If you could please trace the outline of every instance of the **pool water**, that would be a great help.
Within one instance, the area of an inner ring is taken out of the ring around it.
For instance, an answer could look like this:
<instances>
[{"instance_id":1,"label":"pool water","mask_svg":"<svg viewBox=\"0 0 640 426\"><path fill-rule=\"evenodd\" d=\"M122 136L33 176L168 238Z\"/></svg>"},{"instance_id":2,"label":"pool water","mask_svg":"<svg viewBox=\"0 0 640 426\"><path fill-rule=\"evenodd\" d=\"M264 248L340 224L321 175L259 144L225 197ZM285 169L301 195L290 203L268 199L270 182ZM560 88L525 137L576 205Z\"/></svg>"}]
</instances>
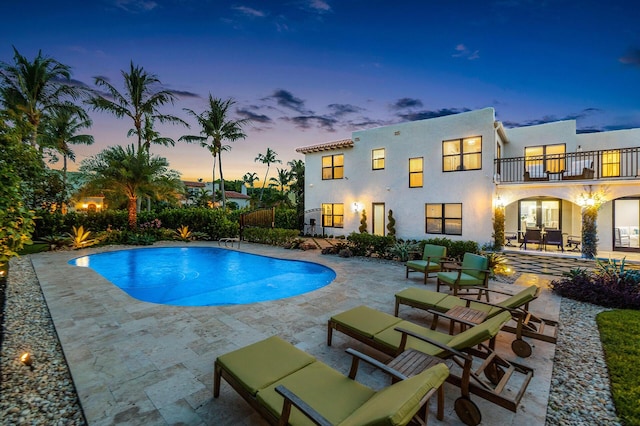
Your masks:
<instances>
[{"instance_id":1,"label":"pool water","mask_svg":"<svg viewBox=\"0 0 640 426\"><path fill-rule=\"evenodd\" d=\"M73 259L68 263L76 266L89 267L134 298L147 302L179 306L205 306L252 303L279 299L302 294L324 287L334 280L336 275L332 269L312 262L280 259L213 247L178 247L174 248L153 248L125 250L95 254Z\"/></svg>"}]
</instances>

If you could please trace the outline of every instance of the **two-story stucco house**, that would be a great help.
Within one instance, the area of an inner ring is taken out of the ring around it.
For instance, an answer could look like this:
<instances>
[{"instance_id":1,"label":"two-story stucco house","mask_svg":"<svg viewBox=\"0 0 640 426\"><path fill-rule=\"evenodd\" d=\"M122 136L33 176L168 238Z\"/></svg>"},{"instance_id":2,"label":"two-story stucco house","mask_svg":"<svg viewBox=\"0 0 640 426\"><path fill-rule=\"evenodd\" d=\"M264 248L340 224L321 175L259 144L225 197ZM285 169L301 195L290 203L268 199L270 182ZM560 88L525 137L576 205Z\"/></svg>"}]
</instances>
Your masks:
<instances>
[{"instance_id":1,"label":"two-story stucco house","mask_svg":"<svg viewBox=\"0 0 640 426\"><path fill-rule=\"evenodd\" d=\"M475 111L353 132L351 139L304 147L297 150L305 155L305 223L315 222L325 234L346 235L359 229L362 211L366 210L368 233L386 235L389 211L393 211L397 237L407 239L425 239L435 237L470 240L483 244L492 241L494 209L504 205L506 232L522 236L527 228L558 229L566 236L581 234L583 205L597 199L603 201L598 217L599 250L639 250L638 231L640 223L640 129L584 134L576 134L576 122L572 120L508 129L496 120L493 107Z\"/></svg>"}]
</instances>

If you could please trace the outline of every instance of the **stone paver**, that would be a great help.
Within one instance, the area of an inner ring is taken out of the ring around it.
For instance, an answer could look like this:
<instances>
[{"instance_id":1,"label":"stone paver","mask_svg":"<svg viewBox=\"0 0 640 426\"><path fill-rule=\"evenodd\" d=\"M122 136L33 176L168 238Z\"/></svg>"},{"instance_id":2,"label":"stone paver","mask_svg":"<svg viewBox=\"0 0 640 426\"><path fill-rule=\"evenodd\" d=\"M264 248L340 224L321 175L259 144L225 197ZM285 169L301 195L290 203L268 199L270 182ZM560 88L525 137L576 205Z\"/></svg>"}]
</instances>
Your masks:
<instances>
[{"instance_id":1,"label":"stone paver","mask_svg":"<svg viewBox=\"0 0 640 426\"><path fill-rule=\"evenodd\" d=\"M33 256L32 260L44 293L89 424L159 425L176 424L203 425L255 425L266 424L224 381L219 399L212 398L213 362L219 355L276 334L346 374L350 365L350 357L344 352L349 346L380 358L380 354L339 333L335 333L332 347L326 346L326 323L330 316L361 304L392 313L395 293L409 286L424 287L420 276L405 279L403 264L321 255L319 250L300 251L243 243L239 250L247 252L283 258L314 261L333 268L337 274L335 281L322 289L291 298L247 305L202 307L176 307L148 303L135 300L91 270L67 265L68 260L91 251L45 253ZM516 414L472 395L482 413L483 424L544 425L555 347L551 344L529 340L534 347L532 357L517 361L535 368L535 374ZM433 425L462 425L454 411L454 400L460 396L460 389L446 385L445 421L438 422L432 405L429 421ZM535 312L550 319L558 319L560 299L547 290L531 307ZM357 380L377 389L388 384L387 377L363 364ZM498 352L506 358L517 359L510 349L511 335L501 333L498 338ZM401 316L415 322L428 324L429 314L404 307ZM516 291L512 286L493 282L492 287ZM426 288L435 290L434 279L430 279ZM191 243L191 246L217 244Z\"/></svg>"}]
</instances>

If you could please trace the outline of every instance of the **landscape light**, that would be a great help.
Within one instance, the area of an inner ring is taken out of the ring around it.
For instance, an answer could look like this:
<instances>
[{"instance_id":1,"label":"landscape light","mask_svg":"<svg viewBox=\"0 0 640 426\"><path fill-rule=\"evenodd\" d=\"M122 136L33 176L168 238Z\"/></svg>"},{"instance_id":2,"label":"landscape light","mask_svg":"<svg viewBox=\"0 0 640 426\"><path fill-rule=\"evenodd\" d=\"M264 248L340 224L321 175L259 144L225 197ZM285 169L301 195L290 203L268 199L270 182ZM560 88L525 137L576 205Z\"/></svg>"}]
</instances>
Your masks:
<instances>
[{"instance_id":1,"label":"landscape light","mask_svg":"<svg viewBox=\"0 0 640 426\"><path fill-rule=\"evenodd\" d=\"M26 352L22 354L20 358L21 363L32 368L33 360L30 353L28 352Z\"/></svg>"}]
</instances>

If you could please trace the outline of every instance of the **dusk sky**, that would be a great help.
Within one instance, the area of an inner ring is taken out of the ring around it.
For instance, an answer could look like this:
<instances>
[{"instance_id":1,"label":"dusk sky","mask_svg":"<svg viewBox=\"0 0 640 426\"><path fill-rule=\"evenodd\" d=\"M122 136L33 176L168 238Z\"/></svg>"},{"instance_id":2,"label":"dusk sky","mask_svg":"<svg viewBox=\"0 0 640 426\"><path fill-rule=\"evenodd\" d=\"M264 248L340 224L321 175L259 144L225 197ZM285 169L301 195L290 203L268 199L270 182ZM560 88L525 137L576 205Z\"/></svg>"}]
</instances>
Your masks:
<instances>
[{"instance_id":1,"label":"dusk sky","mask_svg":"<svg viewBox=\"0 0 640 426\"><path fill-rule=\"evenodd\" d=\"M230 143L232 151L222 153L225 179L241 178L246 172L256 172L262 178L266 168L253 160L270 146L284 164L272 166L272 174L292 159L304 159L294 148L352 137L352 131L494 106L498 120L511 127L575 118L580 131L597 131L640 127L640 5L637 1L549 0L439 1L317 0L266 1L180 0L116 0L62 1L14 1L3 4L0 32L0 61L13 63L13 46L31 61L40 49L44 54L72 67L73 79L93 88L93 76L103 76L124 93L121 70L128 70L131 61L156 76L179 97L175 105L162 111L178 115L192 124L190 129L175 126L159 127L162 134L177 140L182 134L199 134L199 128L182 108L202 112L207 106L207 95L237 100L233 118L251 118L246 139ZM212 156L198 145L178 142L174 148L152 147L152 153L164 156L185 180L211 180ZM108 146L135 143L135 139L126 136L133 123L101 112L91 112L96 143L91 147L75 146L76 164Z\"/></svg>"}]
</instances>

